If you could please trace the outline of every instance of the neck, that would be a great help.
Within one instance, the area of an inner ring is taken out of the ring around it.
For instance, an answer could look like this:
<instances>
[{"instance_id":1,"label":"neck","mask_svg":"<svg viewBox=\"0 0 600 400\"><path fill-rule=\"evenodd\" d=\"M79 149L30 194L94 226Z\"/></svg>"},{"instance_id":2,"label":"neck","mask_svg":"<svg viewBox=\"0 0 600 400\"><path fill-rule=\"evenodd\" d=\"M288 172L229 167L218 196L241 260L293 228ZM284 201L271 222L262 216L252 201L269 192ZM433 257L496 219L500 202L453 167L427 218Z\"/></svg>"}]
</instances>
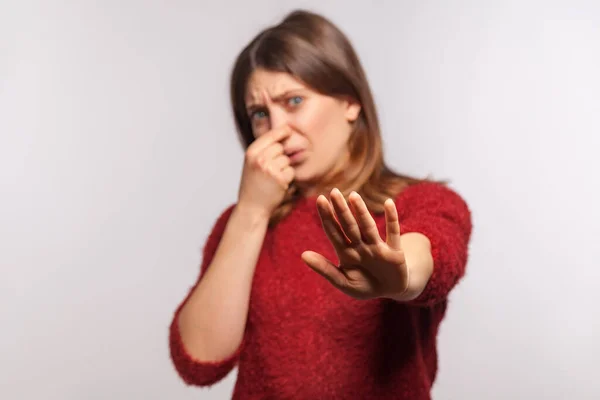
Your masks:
<instances>
[{"instance_id":1,"label":"neck","mask_svg":"<svg viewBox=\"0 0 600 400\"><path fill-rule=\"evenodd\" d=\"M317 197L322 194L329 198L330 191L334 188L344 184L344 182L334 181L333 178L346 169L349 159L349 154L345 153L342 157L341 156L330 171L317 179L317 180L309 182L297 182L296 184L301 196L306 198Z\"/></svg>"}]
</instances>

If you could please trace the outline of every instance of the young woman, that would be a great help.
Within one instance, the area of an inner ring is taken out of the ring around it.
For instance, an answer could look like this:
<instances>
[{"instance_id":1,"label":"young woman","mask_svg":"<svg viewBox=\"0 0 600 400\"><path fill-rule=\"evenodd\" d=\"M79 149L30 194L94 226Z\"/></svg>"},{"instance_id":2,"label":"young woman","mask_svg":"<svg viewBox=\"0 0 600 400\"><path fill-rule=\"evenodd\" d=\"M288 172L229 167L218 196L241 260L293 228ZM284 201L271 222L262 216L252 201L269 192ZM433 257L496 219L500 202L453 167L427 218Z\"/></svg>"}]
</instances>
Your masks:
<instances>
[{"instance_id":1,"label":"young woman","mask_svg":"<svg viewBox=\"0 0 600 400\"><path fill-rule=\"evenodd\" d=\"M345 35L327 19L313 13L295 10L280 23L261 32L241 52L232 71L231 96L236 124L246 152L238 200L220 215L206 242L199 279L176 311L170 329L170 351L176 370L187 384L210 386L227 375L236 364L239 368L233 399L429 399L437 368L436 336L446 308L448 294L464 274L471 231L471 216L464 199L441 183L414 179L394 173L385 165L376 110L366 76L352 47Z\"/></svg>"}]
</instances>

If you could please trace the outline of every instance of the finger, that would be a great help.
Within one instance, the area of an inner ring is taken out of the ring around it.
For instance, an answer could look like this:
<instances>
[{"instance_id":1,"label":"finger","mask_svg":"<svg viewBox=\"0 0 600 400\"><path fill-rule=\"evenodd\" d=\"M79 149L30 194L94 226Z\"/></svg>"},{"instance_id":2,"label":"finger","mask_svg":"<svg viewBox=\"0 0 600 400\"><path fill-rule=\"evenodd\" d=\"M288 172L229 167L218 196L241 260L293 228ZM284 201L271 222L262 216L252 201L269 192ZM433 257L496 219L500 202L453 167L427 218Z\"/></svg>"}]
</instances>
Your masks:
<instances>
[{"instance_id":1,"label":"finger","mask_svg":"<svg viewBox=\"0 0 600 400\"><path fill-rule=\"evenodd\" d=\"M337 188L332 190L331 195L332 204L343 231L352 243L359 243L362 241L361 234L361 230L357 222L342 193Z\"/></svg>"},{"instance_id":2,"label":"finger","mask_svg":"<svg viewBox=\"0 0 600 400\"><path fill-rule=\"evenodd\" d=\"M265 148L258 156L257 161L259 165L263 166L272 162L276 158L284 153L284 146L280 143L276 142Z\"/></svg>"},{"instance_id":3,"label":"finger","mask_svg":"<svg viewBox=\"0 0 600 400\"><path fill-rule=\"evenodd\" d=\"M247 155L252 158L252 157L256 157L260 154L267 148L275 143L281 142L292 134L292 130L290 126L286 125L282 125L270 131L265 134L258 137L249 147L247 151Z\"/></svg>"},{"instance_id":4,"label":"finger","mask_svg":"<svg viewBox=\"0 0 600 400\"><path fill-rule=\"evenodd\" d=\"M270 161L270 165L272 165L273 170L277 171L281 171L285 168L290 165L290 158L282 154L276 157Z\"/></svg>"},{"instance_id":5,"label":"finger","mask_svg":"<svg viewBox=\"0 0 600 400\"><path fill-rule=\"evenodd\" d=\"M295 171L292 167L288 166L275 175L276 178L283 188L288 189L295 176Z\"/></svg>"},{"instance_id":6,"label":"finger","mask_svg":"<svg viewBox=\"0 0 600 400\"><path fill-rule=\"evenodd\" d=\"M387 199L384 205L386 224L386 242L392 249L401 250L401 233L398 215L396 207L394 201L391 199Z\"/></svg>"},{"instance_id":7,"label":"finger","mask_svg":"<svg viewBox=\"0 0 600 400\"><path fill-rule=\"evenodd\" d=\"M344 249L348 245L348 241L335 217L333 209L330 203L325 196L321 195L317 199L317 207L324 231L336 250Z\"/></svg>"},{"instance_id":8,"label":"finger","mask_svg":"<svg viewBox=\"0 0 600 400\"><path fill-rule=\"evenodd\" d=\"M366 243L375 244L382 241L378 228L365 203L361 196L357 192L353 192L348 196L355 212L357 222L358 222L359 231L361 232Z\"/></svg>"},{"instance_id":9,"label":"finger","mask_svg":"<svg viewBox=\"0 0 600 400\"><path fill-rule=\"evenodd\" d=\"M340 271L338 267L322 255L312 251L304 251L301 256L302 260L312 269L330 282L334 286L339 289L347 286L347 277Z\"/></svg>"}]
</instances>

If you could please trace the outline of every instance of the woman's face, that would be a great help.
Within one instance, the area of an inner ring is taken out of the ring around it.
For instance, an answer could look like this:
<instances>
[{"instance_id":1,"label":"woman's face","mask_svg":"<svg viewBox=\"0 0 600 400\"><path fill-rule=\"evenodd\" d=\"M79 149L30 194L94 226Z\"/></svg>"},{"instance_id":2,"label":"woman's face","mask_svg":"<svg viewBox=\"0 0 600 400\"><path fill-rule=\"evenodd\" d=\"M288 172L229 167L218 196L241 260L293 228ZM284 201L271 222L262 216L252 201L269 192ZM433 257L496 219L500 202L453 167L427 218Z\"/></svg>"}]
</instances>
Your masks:
<instances>
[{"instance_id":1,"label":"woman's face","mask_svg":"<svg viewBox=\"0 0 600 400\"><path fill-rule=\"evenodd\" d=\"M250 76L246 96L246 106L252 125L254 136L258 137L273 129L286 124L292 128L293 134L282 143L295 171L295 181L305 194L311 194L311 190L326 176L342 169L348 157L348 141L352 128L352 122L356 120L360 112L360 104L319 94L289 74L258 69Z\"/></svg>"}]
</instances>

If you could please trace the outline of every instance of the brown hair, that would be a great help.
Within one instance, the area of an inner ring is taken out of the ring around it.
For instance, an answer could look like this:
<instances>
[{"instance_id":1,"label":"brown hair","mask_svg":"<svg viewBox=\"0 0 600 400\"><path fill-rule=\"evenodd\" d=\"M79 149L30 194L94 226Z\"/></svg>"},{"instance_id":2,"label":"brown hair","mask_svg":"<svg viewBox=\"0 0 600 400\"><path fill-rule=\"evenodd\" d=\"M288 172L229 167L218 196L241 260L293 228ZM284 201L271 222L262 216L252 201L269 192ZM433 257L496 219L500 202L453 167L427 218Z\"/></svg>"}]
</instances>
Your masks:
<instances>
[{"instance_id":1,"label":"brown hair","mask_svg":"<svg viewBox=\"0 0 600 400\"><path fill-rule=\"evenodd\" d=\"M348 143L350 156L349 164L345 170L323 184L322 190L338 187L346 197L353 190L360 194L371 211L377 213L383 212L383 203L387 198L396 196L406 186L423 181L395 173L385 164L379 123L374 100L363 68L348 38L327 18L311 12L298 10L290 13L278 24L261 31L239 54L231 74L231 99L236 126L242 144L247 148L254 140L251 122L246 110L245 99L248 80L255 69L261 68L266 70L289 73L319 93L333 97L353 99L362 106ZM272 215L271 223L276 223L289 213L300 193L292 182L284 200Z\"/></svg>"}]
</instances>

